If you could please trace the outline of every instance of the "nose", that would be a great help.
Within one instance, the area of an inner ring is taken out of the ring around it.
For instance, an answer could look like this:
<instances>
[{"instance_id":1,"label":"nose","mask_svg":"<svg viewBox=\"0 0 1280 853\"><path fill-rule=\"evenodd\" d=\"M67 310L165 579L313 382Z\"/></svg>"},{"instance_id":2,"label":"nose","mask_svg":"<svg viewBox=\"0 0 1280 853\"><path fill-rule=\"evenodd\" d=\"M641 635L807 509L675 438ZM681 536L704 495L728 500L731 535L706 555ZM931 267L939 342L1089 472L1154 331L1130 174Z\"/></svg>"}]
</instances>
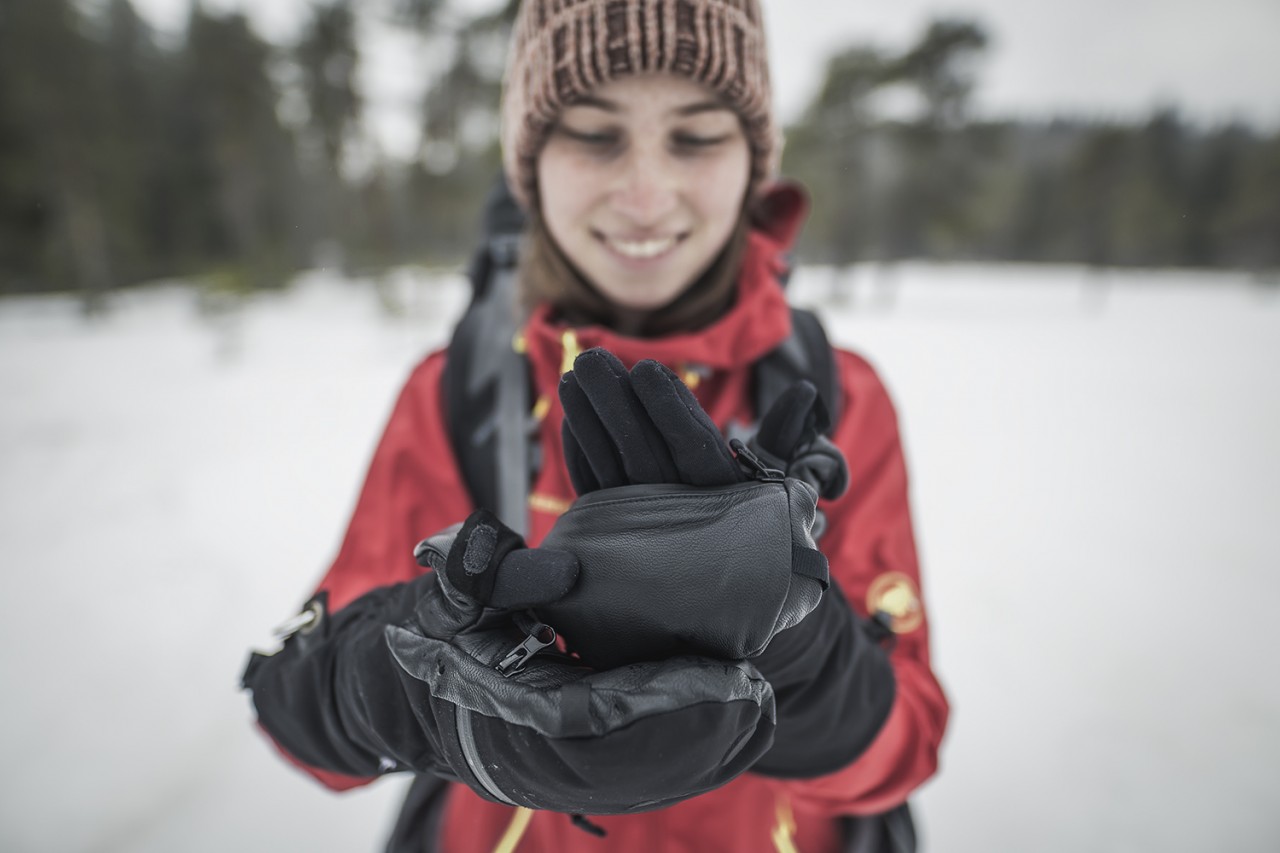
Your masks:
<instances>
[{"instance_id":1,"label":"nose","mask_svg":"<svg viewBox=\"0 0 1280 853\"><path fill-rule=\"evenodd\" d=\"M678 204L679 180L664 151L635 146L624 156L614 191L611 195L612 206L616 212L639 227L657 226L676 209Z\"/></svg>"}]
</instances>

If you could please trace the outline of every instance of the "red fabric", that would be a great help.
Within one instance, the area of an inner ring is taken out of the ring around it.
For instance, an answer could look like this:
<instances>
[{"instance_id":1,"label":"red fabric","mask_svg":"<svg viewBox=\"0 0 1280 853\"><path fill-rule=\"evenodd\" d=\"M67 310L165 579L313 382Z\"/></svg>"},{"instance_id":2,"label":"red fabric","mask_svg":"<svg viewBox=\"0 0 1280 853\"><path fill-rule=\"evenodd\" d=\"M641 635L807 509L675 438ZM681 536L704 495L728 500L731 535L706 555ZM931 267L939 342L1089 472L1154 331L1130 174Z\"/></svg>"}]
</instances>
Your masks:
<instances>
[{"instance_id":1,"label":"red fabric","mask_svg":"<svg viewBox=\"0 0 1280 853\"><path fill-rule=\"evenodd\" d=\"M818 779L784 782L747 774L717 791L656 813L594 819L608 831L608 850L773 851L779 804L794 812L795 844L807 851L838 850L835 815L876 813L898 804L933 773L948 714L947 701L929 666L927 610L918 627L899 636L892 659L897 679L897 700L886 725L866 753L846 769ZM467 516L472 508L451 453L441 402L442 353L434 353L413 371L401 394L373 460L341 551L321 584L335 610L375 586L411 579L420 572L411 554L416 541ZM823 504L830 525L821 545L829 559L832 574L856 610L864 616L870 584L889 571L905 575L919 590L920 579L909 511L905 463L892 402L873 369L856 354L836 352L844 403L834 439L849 461L852 487L841 499ZM599 326L572 330L581 349L604 345L627 364L654 357L678 372L701 371L695 394L718 426L754 421L749 384L752 363L787 337L791 320L776 276L804 208L803 198L788 194L776 207L784 218L751 233L738 300L722 319L702 331L655 340L626 338ZM550 404L540 430L545 462L534 486L530 517L530 545L541 541L572 494L559 434L563 415L556 393L568 330L544 310L534 313L524 332L536 390ZM455 786L449 796L445 824L446 851L491 851L511 821L513 810L484 801L465 787ZM536 813L518 847L519 851L601 850L601 843L555 813Z\"/></svg>"},{"instance_id":2,"label":"red fabric","mask_svg":"<svg viewBox=\"0 0 1280 853\"><path fill-rule=\"evenodd\" d=\"M276 742L266 730L259 725L258 730L287 762L314 778L327 788L336 791L344 791L363 786L373 781L376 777L356 777L316 768L297 759Z\"/></svg>"}]
</instances>

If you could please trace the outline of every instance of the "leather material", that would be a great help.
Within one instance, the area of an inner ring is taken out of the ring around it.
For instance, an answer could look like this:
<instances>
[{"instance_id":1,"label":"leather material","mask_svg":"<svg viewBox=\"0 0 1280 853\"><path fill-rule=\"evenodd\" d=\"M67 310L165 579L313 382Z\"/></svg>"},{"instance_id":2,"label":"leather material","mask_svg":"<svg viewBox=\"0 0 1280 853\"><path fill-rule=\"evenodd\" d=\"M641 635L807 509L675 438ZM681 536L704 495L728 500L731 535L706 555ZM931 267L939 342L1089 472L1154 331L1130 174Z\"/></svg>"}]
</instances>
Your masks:
<instances>
[{"instance_id":1,"label":"leather material","mask_svg":"<svg viewBox=\"0 0 1280 853\"><path fill-rule=\"evenodd\" d=\"M489 800L537 809L592 814L614 814L661 808L721 786L749 769L772 746L776 712L772 688L752 665L689 656L598 672L565 655L552 652L531 656L524 667L502 675L497 666L525 636L512 613L483 606L459 592L451 580L467 562L461 543L486 543L459 535L435 586L428 589L414 608L414 618L384 627L385 641L406 697L417 697L413 717L428 728L436 756L455 777Z\"/></svg>"},{"instance_id":2,"label":"leather material","mask_svg":"<svg viewBox=\"0 0 1280 853\"><path fill-rule=\"evenodd\" d=\"M542 546L570 552L580 561L579 582L565 597L537 609L541 618L561 632L570 648L591 665L603 668L692 654L734 660L760 655L776 632L794 626L818 604L826 584L826 562L811 537L817 497L811 485L789 478L784 482L752 482L716 488L700 488L676 484L646 484L594 491L582 497L558 520ZM804 572L797 572L792 554L805 552Z\"/></svg>"}]
</instances>

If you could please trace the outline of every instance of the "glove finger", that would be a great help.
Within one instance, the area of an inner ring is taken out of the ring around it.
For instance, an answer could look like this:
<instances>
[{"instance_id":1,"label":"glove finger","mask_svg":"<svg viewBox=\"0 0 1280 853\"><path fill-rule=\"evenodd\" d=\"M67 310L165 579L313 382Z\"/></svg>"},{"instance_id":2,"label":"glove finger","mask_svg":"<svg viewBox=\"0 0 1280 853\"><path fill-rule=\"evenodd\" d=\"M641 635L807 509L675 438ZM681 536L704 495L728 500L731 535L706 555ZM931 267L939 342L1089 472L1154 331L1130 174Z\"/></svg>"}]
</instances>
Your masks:
<instances>
[{"instance_id":1,"label":"glove finger","mask_svg":"<svg viewBox=\"0 0 1280 853\"><path fill-rule=\"evenodd\" d=\"M817 420L818 406L825 412L815 386L807 380L800 380L787 388L763 417L755 439L764 450L785 460L790 459L801 444L813 439L818 433Z\"/></svg>"},{"instance_id":2,"label":"glove finger","mask_svg":"<svg viewBox=\"0 0 1280 853\"><path fill-rule=\"evenodd\" d=\"M447 556L441 579L446 588L446 594L453 598L461 596L473 603L489 604L493 599L500 566L511 552L525 548L522 537L504 524L490 511L481 509L471 514L463 524Z\"/></svg>"},{"instance_id":3,"label":"glove finger","mask_svg":"<svg viewBox=\"0 0 1280 853\"><path fill-rule=\"evenodd\" d=\"M577 558L569 552L555 549L531 549L524 547L524 540L488 510L479 510L471 515L456 532L443 566L442 579L447 586L446 594L455 599L464 595L469 602L504 609L514 609L555 602L567 594L577 581L579 566ZM434 537L421 544L420 549L434 541Z\"/></svg>"},{"instance_id":4,"label":"glove finger","mask_svg":"<svg viewBox=\"0 0 1280 853\"><path fill-rule=\"evenodd\" d=\"M501 562L491 596L488 602L491 606L506 609L520 609L553 603L564 597L576 583L580 568L578 559L568 551L546 548L526 548L510 552Z\"/></svg>"},{"instance_id":5,"label":"glove finger","mask_svg":"<svg viewBox=\"0 0 1280 853\"><path fill-rule=\"evenodd\" d=\"M562 425L562 442L564 450L564 455L571 482L577 494L582 495L603 488L591 467L590 462L566 420Z\"/></svg>"},{"instance_id":6,"label":"glove finger","mask_svg":"<svg viewBox=\"0 0 1280 853\"><path fill-rule=\"evenodd\" d=\"M591 477L581 476L582 484L575 478L574 485L580 494L599 488L610 488L625 485L629 481L613 441L583 390L575 373L571 371L562 377L558 390L565 416L562 434L574 436L574 446L581 451L581 456L574 459L570 472L572 477L576 468L580 476L590 471Z\"/></svg>"},{"instance_id":7,"label":"glove finger","mask_svg":"<svg viewBox=\"0 0 1280 853\"><path fill-rule=\"evenodd\" d=\"M577 377L580 386L591 403L597 418L612 441L631 484L680 482L677 469L662 435L654 425L632 386L631 379L623 363L605 349L593 348L581 354L575 359L573 372Z\"/></svg>"},{"instance_id":8,"label":"glove finger","mask_svg":"<svg viewBox=\"0 0 1280 853\"><path fill-rule=\"evenodd\" d=\"M672 371L658 362L646 359L638 363L631 373L632 387L652 422L657 428L669 451L679 475L679 482L700 487L709 487L742 482L745 478L718 429L690 391Z\"/></svg>"}]
</instances>

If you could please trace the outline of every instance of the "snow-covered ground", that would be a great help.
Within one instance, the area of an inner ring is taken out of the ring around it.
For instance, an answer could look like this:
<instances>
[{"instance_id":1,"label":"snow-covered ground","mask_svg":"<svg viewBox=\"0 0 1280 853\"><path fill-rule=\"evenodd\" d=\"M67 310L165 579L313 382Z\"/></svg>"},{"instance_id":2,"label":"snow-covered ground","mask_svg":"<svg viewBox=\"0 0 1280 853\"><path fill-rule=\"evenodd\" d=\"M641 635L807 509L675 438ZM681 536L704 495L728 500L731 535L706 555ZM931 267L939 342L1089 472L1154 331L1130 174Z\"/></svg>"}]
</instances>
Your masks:
<instances>
[{"instance_id":1,"label":"snow-covered ground","mask_svg":"<svg viewBox=\"0 0 1280 853\"><path fill-rule=\"evenodd\" d=\"M916 517L933 623L935 663L955 706L940 776L915 799L930 851L1272 851L1280 849L1280 679L1272 659L1280 643L1280 360L1280 289L1238 275L1094 274L1075 269L902 266L892 270L855 269L834 298L830 271L804 271L792 285L796 302L820 305L835 339L871 357L898 400L912 470ZM299 604L336 548L366 462L401 378L423 352L442 343L465 295L459 280L401 273L380 288L312 274L288 291L235 307L175 287L120 295L105 316L85 322L69 299L0 300L0 681L0 851L350 851L378 849L403 786L395 779L341 797L328 794L284 765L254 731L246 699L235 688L246 650Z\"/></svg>"}]
</instances>

